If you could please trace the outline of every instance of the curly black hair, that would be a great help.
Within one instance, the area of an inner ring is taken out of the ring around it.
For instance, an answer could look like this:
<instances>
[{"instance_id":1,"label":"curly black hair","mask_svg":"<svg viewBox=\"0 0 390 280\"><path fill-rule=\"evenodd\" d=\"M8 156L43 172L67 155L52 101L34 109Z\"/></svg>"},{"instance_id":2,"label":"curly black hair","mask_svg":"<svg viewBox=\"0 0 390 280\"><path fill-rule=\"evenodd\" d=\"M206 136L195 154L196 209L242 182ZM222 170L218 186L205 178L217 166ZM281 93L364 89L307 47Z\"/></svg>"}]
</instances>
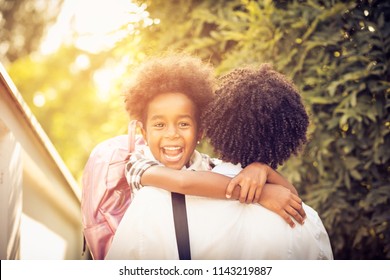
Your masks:
<instances>
[{"instance_id":1,"label":"curly black hair","mask_svg":"<svg viewBox=\"0 0 390 280\"><path fill-rule=\"evenodd\" d=\"M263 64L258 68L239 68L220 78L220 84L216 92L216 97L205 112L204 126L205 132L215 150L223 160L236 164L240 163L244 167L253 162L260 162L265 163L275 169L292 155L297 153L307 141L306 135L309 122L309 118L298 91L293 83L285 76L274 70L270 64Z\"/></svg>"},{"instance_id":2,"label":"curly black hair","mask_svg":"<svg viewBox=\"0 0 390 280\"><path fill-rule=\"evenodd\" d=\"M136 119L145 122L148 103L155 97L160 94L167 93L180 93L184 94L192 100L196 107L196 116L199 127L201 127L202 119L202 109L208 105L213 100L215 84L214 73L213 67L199 58L183 53L170 53L162 56L154 57L147 60L143 63L133 72L125 90L125 105L131 119Z\"/></svg>"}]
</instances>

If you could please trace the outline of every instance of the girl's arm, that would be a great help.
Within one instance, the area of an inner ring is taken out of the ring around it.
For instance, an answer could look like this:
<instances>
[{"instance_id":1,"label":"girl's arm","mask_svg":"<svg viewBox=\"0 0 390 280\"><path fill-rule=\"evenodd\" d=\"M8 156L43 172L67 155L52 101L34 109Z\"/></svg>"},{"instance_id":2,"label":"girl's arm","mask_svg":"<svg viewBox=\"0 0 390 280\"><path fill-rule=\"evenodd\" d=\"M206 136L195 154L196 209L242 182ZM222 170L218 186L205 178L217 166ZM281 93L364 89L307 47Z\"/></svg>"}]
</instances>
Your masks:
<instances>
[{"instance_id":1,"label":"girl's arm","mask_svg":"<svg viewBox=\"0 0 390 280\"><path fill-rule=\"evenodd\" d=\"M292 217L301 224L305 223L303 218L302 220L302 214L296 209L302 209L302 200L295 194L285 187L280 185L270 184L265 184L261 195L259 203L264 207L276 213L284 219L292 228L296 225L291 218Z\"/></svg>"},{"instance_id":2,"label":"girl's arm","mask_svg":"<svg viewBox=\"0 0 390 280\"><path fill-rule=\"evenodd\" d=\"M215 198L226 199L226 188L231 180L229 177L216 173L208 171L197 171L177 170L171 169L161 166L153 166L146 169L141 176L141 184L146 186L148 185L158 187L172 192L176 192L189 195L194 195ZM267 184L264 187L266 191L260 198L260 204L281 216L288 223L293 227L295 225L290 216L290 215L298 222L302 224L305 216L301 203L300 198L284 187L276 188L273 190L267 190L274 187ZM237 186L233 189L231 198L237 200L240 196L240 187Z\"/></svg>"},{"instance_id":3,"label":"girl's arm","mask_svg":"<svg viewBox=\"0 0 390 280\"><path fill-rule=\"evenodd\" d=\"M163 166L151 166L141 175L141 185L146 186L154 186L173 192L189 195L193 195L214 198L226 198L225 192L226 188L230 181L229 177L216 173L208 171L198 171L178 170L167 168ZM239 188L235 188L232 193L235 200L239 197Z\"/></svg>"}]
</instances>

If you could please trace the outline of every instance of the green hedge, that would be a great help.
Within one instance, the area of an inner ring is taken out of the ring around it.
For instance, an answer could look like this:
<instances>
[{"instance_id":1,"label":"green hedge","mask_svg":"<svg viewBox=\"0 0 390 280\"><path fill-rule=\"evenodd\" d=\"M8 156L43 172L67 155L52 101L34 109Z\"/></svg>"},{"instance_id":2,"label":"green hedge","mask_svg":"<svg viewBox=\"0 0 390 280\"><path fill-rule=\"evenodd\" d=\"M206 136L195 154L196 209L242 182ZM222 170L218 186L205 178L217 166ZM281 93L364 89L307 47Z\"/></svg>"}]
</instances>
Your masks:
<instances>
[{"instance_id":1,"label":"green hedge","mask_svg":"<svg viewBox=\"0 0 390 280\"><path fill-rule=\"evenodd\" d=\"M288 11L301 10L300 16L296 17L290 12L291 18L297 18L295 25L299 28L288 28L289 32L296 35L296 44L291 47L287 57L280 58L276 62L285 65L281 70L288 72L300 87L310 109L313 126L312 139L306 150L305 155L296 163L286 169L300 166L298 179L301 183L307 202L318 210L329 232L336 259L390 259L390 184L389 180L390 136L390 117L389 113L390 75L389 69L390 41L390 4L378 1L370 3L361 1L347 3L338 3L330 4L326 7L306 4L292 4ZM276 20L278 26L288 27L288 16ZM287 46L288 42L282 39L279 45Z\"/></svg>"},{"instance_id":2,"label":"green hedge","mask_svg":"<svg viewBox=\"0 0 390 280\"><path fill-rule=\"evenodd\" d=\"M252 1L248 0L216 1L176 1L174 5L155 0L147 2L151 16L159 18L161 23L150 28L144 41L158 51L169 49L184 49L208 59L215 64L219 74L238 66L263 62L271 62L282 72L290 76L301 90L311 118L310 134L311 140L301 157L291 159L281 170L299 189L306 202L318 211L328 231L336 259L390 259L390 169L389 165L390 151L390 117L389 113L390 75L389 69L390 39L390 3L386 1L321 1L317 0L299 1Z\"/></svg>"}]
</instances>

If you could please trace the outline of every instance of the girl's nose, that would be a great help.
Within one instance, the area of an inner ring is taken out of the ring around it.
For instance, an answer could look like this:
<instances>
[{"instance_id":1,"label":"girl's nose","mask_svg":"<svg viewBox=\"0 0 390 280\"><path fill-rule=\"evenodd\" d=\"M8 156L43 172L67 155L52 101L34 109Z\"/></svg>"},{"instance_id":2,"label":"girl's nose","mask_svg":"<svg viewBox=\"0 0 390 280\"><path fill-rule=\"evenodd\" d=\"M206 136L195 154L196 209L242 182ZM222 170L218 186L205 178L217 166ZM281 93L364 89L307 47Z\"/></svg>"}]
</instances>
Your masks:
<instances>
[{"instance_id":1,"label":"girl's nose","mask_svg":"<svg viewBox=\"0 0 390 280\"><path fill-rule=\"evenodd\" d=\"M178 137L179 134L178 133L176 126L168 126L168 127L167 131L166 136L170 138L174 138Z\"/></svg>"}]
</instances>

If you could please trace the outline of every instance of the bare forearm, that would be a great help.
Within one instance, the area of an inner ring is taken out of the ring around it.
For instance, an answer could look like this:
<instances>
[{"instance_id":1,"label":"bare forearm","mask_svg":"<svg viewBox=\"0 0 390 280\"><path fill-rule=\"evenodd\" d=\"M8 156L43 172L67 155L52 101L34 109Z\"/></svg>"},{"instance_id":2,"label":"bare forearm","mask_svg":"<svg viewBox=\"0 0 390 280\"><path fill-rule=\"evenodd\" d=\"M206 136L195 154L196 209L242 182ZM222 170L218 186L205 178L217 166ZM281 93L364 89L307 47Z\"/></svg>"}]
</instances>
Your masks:
<instances>
[{"instance_id":1,"label":"bare forearm","mask_svg":"<svg viewBox=\"0 0 390 280\"><path fill-rule=\"evenodd\" d=\"M268 174L268 178L267 181L272 184L275 184L283 186L290 190L293 193L297 195L298 195L298 193L295 187L286 179L279 173L275 170L269 167L270 171Z\"/></svg>"},{"instance_id":2,"label":"bare forearm","mask_svg":"<svg viewBox=\"0 0 390 280\"><path fill-rule=\"evenodd\" d=\"M189 195L193 195L214 198L226 198L226 188L232 178L220 174L208 171L189 171L168 169L164 167L155 166L146 170L143 174L141 180L141 184L146 186L148 185L158 187L173 192ZM239 195L239 187L236 187L233 193L232 199L238 199Z\"/></svg>"}]
</instances>

